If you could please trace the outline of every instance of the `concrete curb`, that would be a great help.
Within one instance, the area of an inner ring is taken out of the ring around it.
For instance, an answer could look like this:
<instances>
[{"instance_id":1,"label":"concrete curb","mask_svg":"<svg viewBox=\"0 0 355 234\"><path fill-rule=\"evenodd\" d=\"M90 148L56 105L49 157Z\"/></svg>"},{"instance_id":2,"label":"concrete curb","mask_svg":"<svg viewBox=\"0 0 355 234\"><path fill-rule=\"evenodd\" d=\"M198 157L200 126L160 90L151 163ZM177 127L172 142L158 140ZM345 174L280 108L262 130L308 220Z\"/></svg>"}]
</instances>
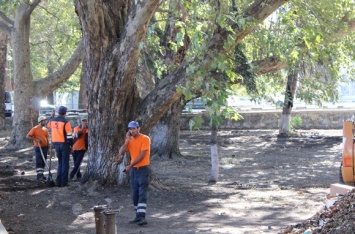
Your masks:
<instances>
[{"instance_id":1,"label":"concrete curb","mask_svg":"<svg viewBox=\"0 0 355 234\"><path fill-rule=\"evenodd\" d=\"M333 197L340 195L343 195L353 190L355 187L343 184L335 183L336 184L331 184L330 189L330 196Z\"/></svg>"}]
</instances>

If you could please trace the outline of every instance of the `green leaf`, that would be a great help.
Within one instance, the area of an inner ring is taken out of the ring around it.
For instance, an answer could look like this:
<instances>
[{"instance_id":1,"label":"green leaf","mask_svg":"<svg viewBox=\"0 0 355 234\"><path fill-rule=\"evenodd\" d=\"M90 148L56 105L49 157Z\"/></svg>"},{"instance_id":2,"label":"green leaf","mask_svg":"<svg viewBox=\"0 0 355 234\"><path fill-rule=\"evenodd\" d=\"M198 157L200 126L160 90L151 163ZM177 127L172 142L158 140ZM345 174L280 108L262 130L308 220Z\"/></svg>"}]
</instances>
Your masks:
<instances>
[{"instance_id":1,"label":"green leaf","mask_svg":"<svg viewBox=\"0 0 355 234\"><path fill-rule=\"evenodd\" d=\"M176 43L171 41L170 42L170 49L175 52L177 52L178 47Z\"/></svg>"},{"instance_id":2,"label":"green leaf","mask_svg":"<svg viewBox=\"0 0 355 234\"><path fill-rule=\"evenodd\" d=\"M243 17L242 17L238 19L238 26L242 29L244 29L246 26L245 18Z\"/></svg>"},{"instance_id":3,"label":"green leaf","mask_svg":"<svg viewBox=\"0 0 355 234\"><path fill-rule=\"evenodd\" d=\"M297 59L299 54L298 51L294 50L295 51L292 51L290 55L291 55L292 58Z\"/></svg>"},{"instance_id":4,"label":"green leaf","mask_svg":"<svg viewBox=\"0 0 355 234\"><path fill-rule=\"evenodd\" d=\"M183 46L184 44L184 34L180 32L179 31L176 35L176 41L179 46Z\"/></svg>"}]
</instances>

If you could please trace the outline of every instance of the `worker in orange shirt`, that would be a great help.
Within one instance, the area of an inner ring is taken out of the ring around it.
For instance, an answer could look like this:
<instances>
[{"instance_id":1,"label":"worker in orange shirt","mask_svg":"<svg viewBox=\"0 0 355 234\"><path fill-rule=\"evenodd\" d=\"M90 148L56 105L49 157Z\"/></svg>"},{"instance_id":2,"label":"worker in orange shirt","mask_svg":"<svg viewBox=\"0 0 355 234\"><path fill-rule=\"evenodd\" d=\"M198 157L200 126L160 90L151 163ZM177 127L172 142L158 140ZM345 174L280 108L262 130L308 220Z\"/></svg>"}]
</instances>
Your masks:
<instances>
[{"instance_id":1,"label":"worker in orange shirt","mask_svg":"<svg viewBox=\"0 0 355 234\"><path fill-rule=\"evenodd\" d=\"M70 173L70 180L72 180L76 174L76 178L79 180L81 179L82 175L80 171L80 166L82 162L84 156L88 148L88 133L87 118L83 118L81 121L81 125L78 126L74 128L74 133L73 140L74 138L73 153L74 168Z\"/></svg>"},{"instance_id":2,"label":"worker in orange shirt","mask_svg":"<svg viewBox=\"0 0 355 234\"><path fill-rule=\"evenodd\" d=\"M34 149L35 153L36 160L36 164L37 180L46 180L46 178L44 175L44 171L45 163L42 157L41 152L39 147L41 147L43 154L44 158L47 159L48 145L49 140L48 142L49 135L48 131L45 126L46 124L46 118L43 116L39 116L38 119L38 125L37 125L30 130L27 135L26 138L33 140Z\"/></svg>"},{"instance_id":3,"label":"worker in orange shirt","mask_svg":"<svg viewBox=\"0 0 355 234\"><path fill-rule=\"evenodd\" d=\"M151 142L149 136L140 133L140 128L139 123L135 121L131 121L128 125L128 131L126 134L126 139L124 144L119 150L119 156L123 155L125 151L129 151L131 158L130 164L125 168L125 172L129 173L130 179L130 185L133 202L135 208L136 218L129 222L133 224L137 224L140 226L147 225L148 223L145 218L146 217L147 199L147 195L149 182L150 164L150 146Z\"/></svg>"},{"instance_id":4,"label":"worker in orange shirt","mask_svg":"<svg viewBox=\"0 0 355 234\"><path fill-rule=\"evenodd\" d=\"M57 175L56 182L57 187L63 187L68 185L69 165L69 161L72 144L73 146L72 132L72 128L70 122L65 117L68 109L64 106L60 106L58 109L58 116L51 118L48 124L48 127L51 128L52 136L52 141L55 148L58 159Z\"/></svg>"}]
</instances>

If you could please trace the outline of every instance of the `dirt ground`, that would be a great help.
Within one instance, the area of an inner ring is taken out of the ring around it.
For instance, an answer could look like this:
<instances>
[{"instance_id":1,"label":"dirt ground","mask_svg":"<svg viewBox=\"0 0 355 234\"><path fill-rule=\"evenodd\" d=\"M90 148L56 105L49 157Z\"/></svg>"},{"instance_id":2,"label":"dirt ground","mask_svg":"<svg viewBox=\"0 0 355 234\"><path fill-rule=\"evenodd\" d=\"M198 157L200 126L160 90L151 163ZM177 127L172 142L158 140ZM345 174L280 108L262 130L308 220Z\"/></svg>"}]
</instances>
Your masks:
<instances>
[{"instance_id":1,"label":"dirt ground","mask_svg":"<svg viewBox=\"0 0 355 234\"><path fill-rule=\"evenodd\" d=\"M153 158L151 167L156 175L165 185L169 186L170 190L156 190L150 189L147 212L148 225L143 227L128 223L134 216L133 207L128 187L103 188L94 182L82 185L78 182L71 182L69 187L51 187L35 180L33 148L28 148L17 151L7 151L3 147L8 139L3 132L0 139L0 220L9 233L23 234L40 233L65 233L86 234L95 233L95 224L93 207L98 204L107 204L114 209L121 210L116 214L117 233L231 233L235 234L262 233L279 233L287 226L303 221L322 209L331 184L339 181L339 172L342 135L341 130L318 130L298 131L298 136L287 138L278 138L276 130L262 130L248 131L232 130L218 133L220 162L219 181L214 184L207 184L210 166L209 132L201 131L194 132L186 131L181 132L180 147L183 157L171 159ZM54 169L57 161L53 159Z\"/></svg>"}]
</instances>

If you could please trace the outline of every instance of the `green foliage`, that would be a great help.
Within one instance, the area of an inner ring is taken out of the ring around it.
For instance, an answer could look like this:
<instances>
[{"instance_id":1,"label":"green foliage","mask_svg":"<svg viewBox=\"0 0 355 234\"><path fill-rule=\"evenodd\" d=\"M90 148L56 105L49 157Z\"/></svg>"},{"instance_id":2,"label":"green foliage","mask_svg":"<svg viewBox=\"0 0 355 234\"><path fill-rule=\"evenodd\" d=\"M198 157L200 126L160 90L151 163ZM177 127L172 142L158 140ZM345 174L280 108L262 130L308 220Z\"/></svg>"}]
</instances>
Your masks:
<instances>
[{"instance_id":1,"label":"green foliage","mask_svg":"<svg viewBox=\"0 0 355 234\"><path fill-rule=\"evenodd\" d=\"M339 73L341 68L352 68L352 66L347 66L354 58L354 32L346 32L347 28L344 20L350 21L354 21L354 17L352 13L355 9L354 2L349 0L343 1L338 0L332 1L321 0L319 1L293 1L282 7L271 17L262 24L258 26L257 30L244 41L247 45L254 44L250 47L246 46L246 50L249 56L255 59L261 59L268 56L276 56L284 60L288 64L290 68L298 72L300 77L296 93L296 97L308 103L315 102L320 104L323 101L334 100L338 96L336 86L341 77ZM268 76L267 80L262 77L259 81L261 87L278 87L283 84L285 85L285 74L280 73L273 77Z\"/></svg>"},{"instance_id":2,"label":"green foliage","mask_svg":"<svg viewBox=\"0 0 355 234\"><path fill-rule=\"evenodd\" d=\"M149 27L144 49L146 53L154 63L156 73L158 77L162 78L178 67L180 63L171 58L171 53L178 54L183 47L187 46L185 61L189 62L187 69L188 80L177 88L184 96L187 101L201 95L201 99L208 108L212 121L218 123L222 117L231 117L236 116L232 109L226 106L226 102L228 95L244 96L248 94L255 100L263 98L271 98L276 93L284 93L286 81L287 71L279 71L272 74L255 75L255 70L259 67L253 67L250 62L274 56L278 58L299 74L299 78L296 97L308 102L314 102L319 103L323 100L333 100L337 97L336 86L340 78L339 72L340 68L346 66L354 57L355 53L354 32L347 32L346 21L354 20L354 2L350 0L310 0L292 1L283 6L266 20L258 25L236 48L235 42L236 36L232 26L237 25L237 28L242 29L256 23L253 18L243 16L243 11L255 1L250 0L230 1L226 0L218 1L167 1L161 4ZM228 35L222 45L224 49L223 53L214 51L210 44L217 39L214 35L225 29ZM169 34L167 46L161 42L168 28L176 33ZM236 70L241 66L242 70ZM339 34L340 30L345 33Z\"/></svg>"},{"instance_id":3,"label":"green foliage","mask_svg":"<svg viewBox=\"0 0 355 234\"><path fill-rule=\"evenodd\" d=\"M299 116L295 116L297 117L293 117L290 121L290 128L291 132L294 132L296 129L301 127L302 125L302 118Z\"/></svg>"},{"instance_id":4,"label":"green foliage","mask_svg":"<svg viewBox=\"0 0 355 234\"><path fill-rule=\"evenodd\" d=\"M0 10L8 16L12 16L16 8L21 1L22 0L0 0Z\"/></svg>"},{"instance_id":5,"label":"green foliage","mask_svg":"<svg viewBox=\"0 0 355 234\"><path fill-rule=\"evenodd\" d=\"M76 14L73 2L64 0L59 0L55 1L43 1L36 8L31 15L31 32L30 36L31 56L31 65L33 76L35 80L43 78L56 70L69 59L77 45L81 37L81 31L78 18ZM14 17L15 10L22 1L12 0L1 0L0 3L2 12L10 18ZM70 79L67 83L62 86L61 90L70 90L79 89L80 72L78 70ZM8 62L12 62L10 43L9 46Z\"/></svg>"},{"instance_id":6,"label":"green foliage","mask_svg":"<svg viewBox=\"0 0 355 234\"><path fill-rule=\"evenodd\" d=\"M32 15L31 22L31 35L30 39L31 49L31 65L34 79L39 79L45 77L50 73L56 70L61 66L69 59L76 47L81 37L81 32L78 18L76 14L73 1L59 0L57 1L43 1L35 10ZM77 71L62 88L63 89L68 90L79 89L80 71Z\"/></svg>"},{"instance_id":7,"label":"green foliage","mask_svg":"<svg viewBox=\"0 0 355 234\"><path fill-rule=\"evenodd\" d=\"M201 128L203 124L203 117L201 116L197 116L189 120L189 127L190 131L192 130L196 130Z\"/></svg>"}]
</instances>

